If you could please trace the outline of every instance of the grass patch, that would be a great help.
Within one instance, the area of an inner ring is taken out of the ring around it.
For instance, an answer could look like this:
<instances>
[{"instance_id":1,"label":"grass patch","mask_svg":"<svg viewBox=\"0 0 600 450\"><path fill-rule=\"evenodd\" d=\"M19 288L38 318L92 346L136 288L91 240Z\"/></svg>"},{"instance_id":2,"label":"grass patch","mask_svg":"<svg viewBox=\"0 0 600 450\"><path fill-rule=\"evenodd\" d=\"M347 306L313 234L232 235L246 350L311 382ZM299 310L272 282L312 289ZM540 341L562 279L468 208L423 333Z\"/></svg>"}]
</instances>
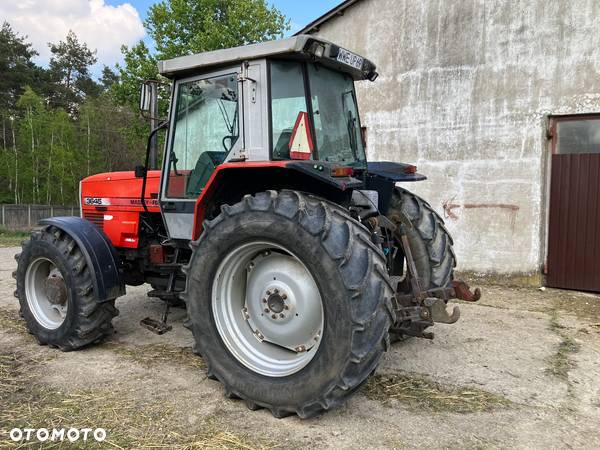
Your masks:
<instances>
[{"instance_id":1,"label":"grass patch","mask_svg":"<svg viewBox=\"0 0 600 450\"><path fill-rule=\"evenodd\" d=\"M0 404L9 398L9 396L17 392L32 378L31 374L28 375L23 367L29 367L40 362L21 352L12 352L4 351L0 353ZM2 417L2 412L0 412L0 417Z\"/></svg>"},{"instance_id":2,"label":"grass patch","mask_svg":"<svg viewBox=\"0 0 600 450\"><path fill-rule=\"evenodd\" d=\"M576 353L580 350L580 344L576 343L573 339L567 336L561 336L562 339L555 354L549 359L549 366L546 370L551 374L568 382L569 371L575 367L575 363L569 357L571 354Z\"/></svg>"},{"instance_id":3,"label":"grass patch","mask_svg":"<svg viewBox=\"0 0 600 450\"><path fill-rule=\"evenodd\" d=\"M43 363L28 358L23 352L0 351L0 402L3 406L0 410L0 448L47 448L67 446L71 448L143 448L184 450L200 448L223 449L261 449L273 447L267 440L240 433L227 428L214 417L210 417L195 425L190 425L178 415L173 404L154 399L146 400L136 397L137 390L134 386L130 391L121 386L94 390L79 390L71 392L58 392L41 383L33 374L40 372L32 367ZM40 444L35 441L26 442L11 442L8 433L13 427L48 428L104 428L107 432L106 442L98 443L92 441L71 443L49 442Z\"/></svg>"},{"instance_id":4,"label":"grass patch","mask_svg":"<svg viewBox=\"0 0 600 450\"><path fill-rule=\"evenodd\" d=\"M470 413L487 411L508 406L512 403L502 396L494 394L473 387L445 386L418 376L401 374L385 375L376 374L368 380L363 391L369 399L380 401L387 406L391 406L392 401L397 401L417 410L425 409L430 411L441 412Z\"/></svg>"},{"instance_id":5,"label":"grass patch","mask_svg":"<svg viewBox=\"0 0 600 450\"><path fill-rule=\"evenodd\" d=\"M0 247L9 247L20 246L22 241L26 240L30 234L29 232L21 231L8 230L4 228L0 227Z\"/></svg>"},{"instance_id":6,"label":"grass patch","mask_svg":"<svg viewBox=\"0 0 600 450\"><path fill-rule=\"evenodd\" d=\"M549 329L560 337L560 341L556 352L549 358L547 372L565 381L570 384L569 377L569 371L575 367L575 363L569 356L580 351L580 344L578 343L565 332L565 327L560 325L557 311L555 310L551 312Z\"/></svg>"},{"instance_id":7,"label":"grass patch","mask_svg":"<svg viewBox=\"0 0 600 450\"><path fill-rule=\"evenodd\" d=\"M117 343L107 343L102 346L117 354L132 360L147 368L162 364L179 364L187 366L191 368L200 369L204 368L204 364L202 358L194 354L190 347L178 347L170 345L160 344L151 344L136 346L129 346L125 344Z\"/></svg>"},{"instance_id":8,"label":"grass patch","mask_svg":"<svg viewBox=\"0 0 600 450\"><path fill-rule=\"evenodd\" d=\"M18 311L14 310L8 310L0 309L0 330L21 334L25 336L29 336L25 323L19 316Z\"/></svg>"}]
</instances>

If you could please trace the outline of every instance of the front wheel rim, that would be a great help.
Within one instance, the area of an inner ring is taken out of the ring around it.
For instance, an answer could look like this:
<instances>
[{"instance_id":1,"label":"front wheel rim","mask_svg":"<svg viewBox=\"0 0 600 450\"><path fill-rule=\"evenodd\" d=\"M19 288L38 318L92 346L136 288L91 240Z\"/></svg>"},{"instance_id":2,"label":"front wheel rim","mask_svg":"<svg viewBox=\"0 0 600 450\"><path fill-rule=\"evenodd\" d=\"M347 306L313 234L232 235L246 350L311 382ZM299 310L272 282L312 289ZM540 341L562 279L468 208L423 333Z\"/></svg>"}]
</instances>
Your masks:
<instances>
[{"instance_id":1,"label":"front wheel rim","mask_svg":"<svg viewBox=\"0 0 600 450\"><path fill-rule=\"evenodd\" d=\"M65 281L60 271L53 262L46 258L41 257L34 260L28 267L25 276L25 294L29 309L36 320L40 325L47 329L53 330L59 328L65 321L68 310L68 295Z\"/></svg>"},{"instance_id":2,"label":"front wheel rim","mask_svg":"<svg viewBox=\"0 0 600 450\"><path fill-rule=\"evenodd\" d=\"M266 241L257 241L238 246L227 254L217 269L212 289L211 303L213 315L218 333L229 351L240 363L257 373L272 377L283 377L298 372L314 358L322 338L324 326L324 316L322 299L314 278L300 259L282 245Z\"/></svg>"}]
</instances>

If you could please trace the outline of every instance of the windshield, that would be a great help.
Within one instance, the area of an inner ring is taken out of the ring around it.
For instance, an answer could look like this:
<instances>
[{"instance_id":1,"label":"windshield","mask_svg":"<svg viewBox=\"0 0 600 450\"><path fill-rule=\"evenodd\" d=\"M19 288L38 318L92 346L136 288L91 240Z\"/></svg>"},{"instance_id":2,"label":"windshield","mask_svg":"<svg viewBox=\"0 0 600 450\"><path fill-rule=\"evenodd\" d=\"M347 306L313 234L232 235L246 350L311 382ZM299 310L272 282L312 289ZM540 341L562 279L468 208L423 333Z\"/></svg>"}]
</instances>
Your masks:
<instances>
[{"instance_id":1,"label":"windshield","mask_svg":"<svg viewBox=\"0 0 600 450\"><path fill-rule=\"evenodd\" d=\"M331 70L315 64L308 64L308 71L313 119L318 159L350 165L365 165L365 154L360 133L360 126L354 90L353 80L349 75Z\"/></svg>"},{"instance_id":2,"label":"windshield","mask_svg":"<svg viewBox=\"0 0 600 450\"><path fill-rule=\"evenodd\" d=\"M313 159L338 163L358 167L364 167L366 159L362 140L353 80L349 75L326 68L317 64L306 64L288 61L274 61L271 65L271 101L273 154L274 158L289 159L289 142L296 119L301 112L309 112L314 139L314 148ZM307 80L311 98L307 98L305 80Z\"/></svg>"}]
</instances>

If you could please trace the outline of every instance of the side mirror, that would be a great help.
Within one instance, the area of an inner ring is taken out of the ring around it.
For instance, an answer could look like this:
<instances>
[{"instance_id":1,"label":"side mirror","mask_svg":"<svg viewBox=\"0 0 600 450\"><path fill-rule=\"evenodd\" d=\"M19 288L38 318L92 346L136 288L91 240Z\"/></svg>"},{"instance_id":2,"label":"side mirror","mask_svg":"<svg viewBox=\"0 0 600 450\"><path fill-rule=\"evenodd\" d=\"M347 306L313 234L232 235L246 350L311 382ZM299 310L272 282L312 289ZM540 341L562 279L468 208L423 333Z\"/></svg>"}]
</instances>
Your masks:
<instances>
[{"instance_id":1,"label":"side mirror","mask_svg":"<svg viewBox=\"0 0 600 450\"><path fill-rule=\"evenodd\" d=\"M144 82L141 86L140 91L140 110L143 112L150 112L152 100L152 88L148 82Z\"/></svg>"},{"instance_id":2,"label":"side mirror","mask_svg":"<svg viewBox=\"0 0 600 450\"><path fill-rule=\"evenodd\" d=\"M145 166L141 165L137 165L134 169L136 179L137 178L142 178L144 177L146 173L146 169Z\"/></svg>"}]
</instances>

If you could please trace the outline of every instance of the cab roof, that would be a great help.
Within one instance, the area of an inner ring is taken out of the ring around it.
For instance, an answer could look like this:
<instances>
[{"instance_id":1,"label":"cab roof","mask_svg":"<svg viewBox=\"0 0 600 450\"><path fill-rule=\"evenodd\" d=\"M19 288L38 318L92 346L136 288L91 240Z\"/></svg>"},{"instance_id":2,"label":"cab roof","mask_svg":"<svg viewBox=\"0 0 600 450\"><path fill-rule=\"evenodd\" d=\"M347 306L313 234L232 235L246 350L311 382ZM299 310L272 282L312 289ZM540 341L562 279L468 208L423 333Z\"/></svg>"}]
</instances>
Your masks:
<instances>
[{"instance_id":1,"label":"cab roof","mask_svg":"<svg viewBox=\"0 0 600 450\"><path fill-rule=\"evenodd\" d=\"M374 80L377 75L374 64L370 61L357 55L352 54L362 60L362 64L360 68L341 62L337 58L340 47L326 40L309 35L298 35L285 39L277 40L183 56L158 62L159 73L163 76L169 78L178 78L204 72L240 62L268 58L281 58L318 61L327 66L351 74L355 80L364 79Z\"/></svg>"}]
</instances>

